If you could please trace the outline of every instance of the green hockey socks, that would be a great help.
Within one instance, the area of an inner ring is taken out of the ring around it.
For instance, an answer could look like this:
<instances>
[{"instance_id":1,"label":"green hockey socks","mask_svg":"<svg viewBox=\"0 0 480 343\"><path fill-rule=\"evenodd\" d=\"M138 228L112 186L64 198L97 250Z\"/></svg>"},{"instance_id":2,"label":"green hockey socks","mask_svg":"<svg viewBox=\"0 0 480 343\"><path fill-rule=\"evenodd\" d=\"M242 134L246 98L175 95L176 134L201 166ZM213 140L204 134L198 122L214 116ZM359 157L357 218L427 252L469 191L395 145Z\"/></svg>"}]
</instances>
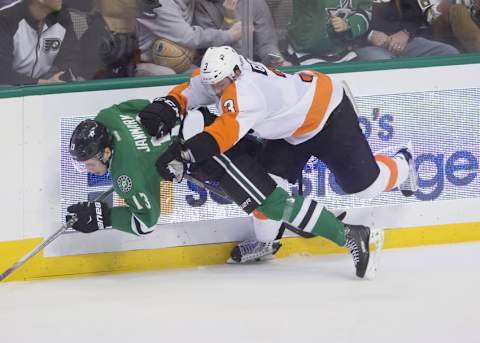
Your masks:
<instances>
[{"instance_id":1,"label":"green hockey socks","mask_svg":"<svg viewBox=\"0 0 480 343\"><path fill-rule=\"evenodd\" d=\"M284 189L277 187L265 200L257 209L269 218L275 220L281 220L286 222L305 232L326 238L334 242L340 246L344 246L346 242L343 223L336 218L334 214L329 211L317 202L313 200L308 200L298 195L291 197Z\"/></svg>"}]
</instances>

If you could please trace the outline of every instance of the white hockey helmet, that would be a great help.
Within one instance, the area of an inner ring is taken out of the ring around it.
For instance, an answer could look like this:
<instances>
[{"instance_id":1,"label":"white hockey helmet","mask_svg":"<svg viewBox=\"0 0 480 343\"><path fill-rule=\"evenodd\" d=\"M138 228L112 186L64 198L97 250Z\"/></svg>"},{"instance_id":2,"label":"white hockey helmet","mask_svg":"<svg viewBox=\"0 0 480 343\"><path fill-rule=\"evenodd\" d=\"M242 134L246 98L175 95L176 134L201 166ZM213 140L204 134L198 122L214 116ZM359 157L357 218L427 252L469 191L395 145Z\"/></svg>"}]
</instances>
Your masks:
<instances>
[{"instance_id":1,"label":"white hockey helmet","mask_svg":"<svg viewBox=\"0 0 480 343\"><path fill-rule=\"evenodd\" d=\"M232 48L228 46L221 46L219 47L212 47L208 48L203 57L201 62L200 73L202 82L206 84L215 84L228 77L232 80L235 80L237 76L236 71L242 66L242 61L238 53Z\"/></svg>"}]
</instances>

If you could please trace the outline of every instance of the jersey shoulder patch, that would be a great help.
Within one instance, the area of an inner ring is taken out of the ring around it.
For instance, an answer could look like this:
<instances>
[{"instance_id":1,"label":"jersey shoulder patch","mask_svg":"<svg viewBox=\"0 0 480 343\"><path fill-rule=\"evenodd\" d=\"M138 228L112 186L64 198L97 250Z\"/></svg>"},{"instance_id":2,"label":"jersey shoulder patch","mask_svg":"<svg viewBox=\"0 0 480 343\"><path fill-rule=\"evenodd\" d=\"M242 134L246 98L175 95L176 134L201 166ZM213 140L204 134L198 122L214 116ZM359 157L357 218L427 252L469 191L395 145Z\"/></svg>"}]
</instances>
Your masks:
<instances>
[{"instance_id":1,"label":"jersey shoulder patch","mask_svg":"<svg viewBox=\"0 0 480 343\"><path fill-rule=\"evenodd\" d=\"M125 174L123 174L119 176L115 179L116 185L120 191L124 193L128 193L132 191L133 185L133 181L131 177Z\"/></svg>"}]
</instances>

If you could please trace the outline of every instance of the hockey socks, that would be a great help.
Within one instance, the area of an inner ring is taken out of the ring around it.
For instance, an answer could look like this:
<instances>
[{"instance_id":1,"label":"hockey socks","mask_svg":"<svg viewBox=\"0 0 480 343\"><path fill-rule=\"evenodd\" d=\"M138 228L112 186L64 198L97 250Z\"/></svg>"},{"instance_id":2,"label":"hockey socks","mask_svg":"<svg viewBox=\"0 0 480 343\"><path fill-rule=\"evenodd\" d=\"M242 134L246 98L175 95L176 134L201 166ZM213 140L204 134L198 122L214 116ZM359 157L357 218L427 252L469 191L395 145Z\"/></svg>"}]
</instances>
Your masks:
<instances>
[{"instance_id":1,"label":"hockey socks","mask_svg":"<svg viewBox=\"0 0 480 343\"><path fill-rule=\"evenodd\" d=\"M367 199L373 198L386 191L388 192L402 184L409 176L409 169L410 171L409 163L406 159L404 154L397 154L392 157L381 154L375 155L375 159L379 168L379 173L375 181L365 189L355 194L358 198Z\"/></svg>"},{"instance_id":2,"label":"hockey socks","mask_svg":"<svg viewBox=\"0 0 480 343\"><path fill-rule=\"evenodd\" d=\"M340 246L345 246L346 240L345 235L344 224L336 218L334 214L329 211L317 202L313 200L308 200L298 195L291 197L284 189L277 187L265 200L257 209L269 218L275 220L282 220L305 232L326 238L334 242Z\"/></svg>"}]
</instances>

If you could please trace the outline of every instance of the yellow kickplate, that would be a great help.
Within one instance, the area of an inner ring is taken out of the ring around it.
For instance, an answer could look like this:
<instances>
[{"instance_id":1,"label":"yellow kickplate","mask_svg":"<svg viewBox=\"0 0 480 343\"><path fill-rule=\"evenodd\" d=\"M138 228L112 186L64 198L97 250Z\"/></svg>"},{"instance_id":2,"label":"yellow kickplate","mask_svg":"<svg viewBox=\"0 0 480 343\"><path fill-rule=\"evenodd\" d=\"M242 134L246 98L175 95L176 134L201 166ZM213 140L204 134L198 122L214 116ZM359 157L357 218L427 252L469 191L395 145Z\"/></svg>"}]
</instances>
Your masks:
<instances>
[{"instance_id":1,"label":"yellow kickplate","mask_svg":"<svg viewBox=\"0 0 480 343\"><path fill-rule=\"evenodd\" d=\"M73 256L50 257L46 258L40 253L5 280L9 281L46 277L113 272L154 270L172 268L185 268L205 265L224 264L235 243L220 243L214 244L170 248L117 252L88 254ZM474 241L480 241L480 223L454 224L385 230L385 236L384 249L409 247L438 244L447 244ZM278 253L276 257L284 257L295 254L309 254L313 255L339 253L345 253L346 249L338 246L322 238L307 239L296 237L282 239L283 246ZM28 240L0 242L0 273L5 270L41 243L42 239L26 239Z\"/></svg>"}]
</instances>

